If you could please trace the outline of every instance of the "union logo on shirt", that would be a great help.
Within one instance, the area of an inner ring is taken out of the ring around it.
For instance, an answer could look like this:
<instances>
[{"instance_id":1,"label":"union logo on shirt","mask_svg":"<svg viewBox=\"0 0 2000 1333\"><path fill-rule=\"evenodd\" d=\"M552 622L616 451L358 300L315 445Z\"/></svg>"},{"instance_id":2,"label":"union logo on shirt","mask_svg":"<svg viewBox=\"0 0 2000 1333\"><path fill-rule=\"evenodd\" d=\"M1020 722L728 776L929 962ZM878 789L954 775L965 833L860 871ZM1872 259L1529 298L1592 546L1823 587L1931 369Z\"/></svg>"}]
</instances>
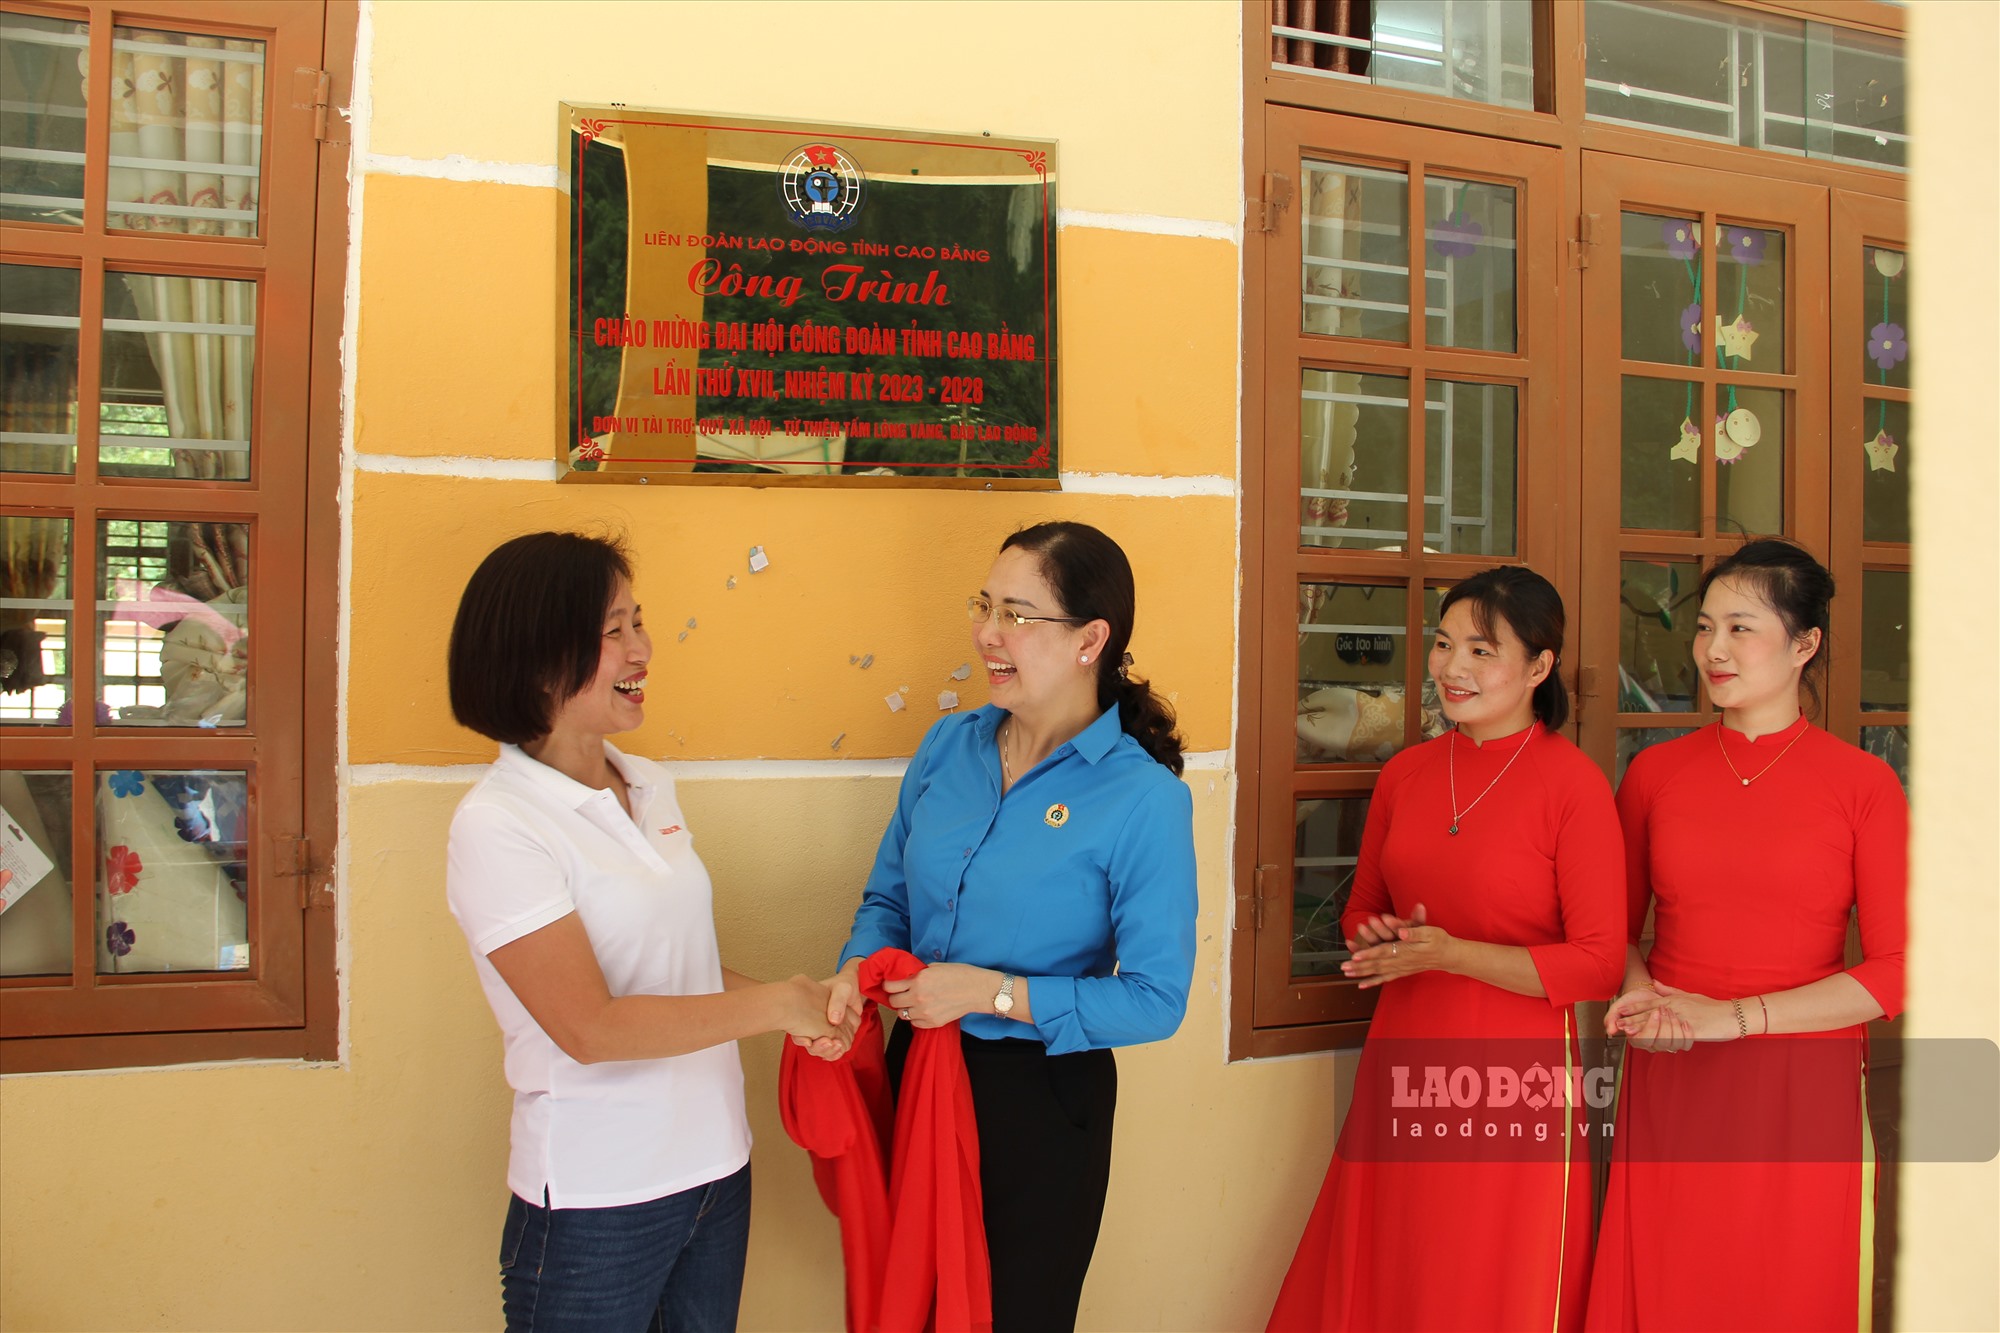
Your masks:
<instances>
[{"instance_id":1,"label":"union logo on shirt","mask_svg":"<svg viewBox=\"0 0 2000 1333\"><path fill-rule=\"evenodd\" d=\"M668 836L682 831L683 826L676 824L659 829L660 836Z\"/></svg>"},{"instance_id":2,"label":"union logo on shirt","mask_svg":"<svg viewBox=\"0 0 2000 1333\"><path fill-rule=\"evenodd\" d=\"M1061 803L1055 803L1048 807L1044 816L1045 823L1052 828L1061 828L1066 824L1070 816L1070 812L1067 806Z\"/></svg>"}]
</instances>

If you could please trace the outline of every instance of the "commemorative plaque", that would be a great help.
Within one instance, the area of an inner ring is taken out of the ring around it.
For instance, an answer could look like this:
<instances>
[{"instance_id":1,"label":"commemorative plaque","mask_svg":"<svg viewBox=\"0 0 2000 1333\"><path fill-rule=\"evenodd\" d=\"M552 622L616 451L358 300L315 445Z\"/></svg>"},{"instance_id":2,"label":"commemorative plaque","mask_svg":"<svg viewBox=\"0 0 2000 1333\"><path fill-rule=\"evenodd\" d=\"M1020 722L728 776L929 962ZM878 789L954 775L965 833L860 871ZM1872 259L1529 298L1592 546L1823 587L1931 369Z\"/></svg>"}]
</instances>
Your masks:
<instances>
[{"instance_id":1,"label":"commemorative plaque","mask_svg":"<svg viewBox=\"0 0 2000 1333\"><path fill-rule=\"evenodd\" d=\"M559 319L561 372L568 403L556 448L564 480L1055 488L1059 474L1056 366L1055 144L1045 141L858 128L561 103L566 148L561 255L570 279Z\"/></svg>"}]
</instances>

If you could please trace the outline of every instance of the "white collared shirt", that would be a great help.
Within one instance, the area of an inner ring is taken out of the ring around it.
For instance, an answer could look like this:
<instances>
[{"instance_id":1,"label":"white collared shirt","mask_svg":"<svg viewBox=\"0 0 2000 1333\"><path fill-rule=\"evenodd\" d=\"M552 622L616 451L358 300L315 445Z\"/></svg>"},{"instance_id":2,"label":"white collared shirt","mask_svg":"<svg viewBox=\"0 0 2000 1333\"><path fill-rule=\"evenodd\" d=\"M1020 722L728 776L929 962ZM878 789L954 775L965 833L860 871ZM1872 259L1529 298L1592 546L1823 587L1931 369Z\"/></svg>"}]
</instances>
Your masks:
<instances>
[{"instance_id":1,"label":"white collared shirt","mask_svg":"<svg viewBox=\"0 0 2000 1333\"><path fill-rule=\"evenodd\" d=\"M605 754L629 784L631 816L610 790L592 790L509 745L457 808L448 841L448 906L469 940L480 981L502 1031L507 1081L514 1092L508 1184L516 1195L539 1205L545 1187L553 1207L606 1207L648 1201L731 1175L749 1160L750 1142L739 1057L734 1041L669 1059L580 1064L565 1054L528 1013L486 955L573 912L580 918L612 996L709 994L723 990L709 875L694 849L670 779L655 763L623 755L607 742Z\"/></svg>"}]
</instances>

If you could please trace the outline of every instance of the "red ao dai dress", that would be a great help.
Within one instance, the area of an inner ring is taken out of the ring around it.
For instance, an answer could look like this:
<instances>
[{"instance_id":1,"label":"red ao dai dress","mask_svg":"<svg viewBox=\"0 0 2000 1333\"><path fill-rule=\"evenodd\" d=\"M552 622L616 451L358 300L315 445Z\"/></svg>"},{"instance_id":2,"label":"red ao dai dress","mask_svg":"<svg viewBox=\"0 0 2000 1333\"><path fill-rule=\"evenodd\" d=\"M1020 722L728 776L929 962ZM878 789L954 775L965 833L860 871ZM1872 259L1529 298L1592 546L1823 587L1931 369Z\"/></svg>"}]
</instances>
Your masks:
<instances>
[{"instance_id":1,"label":"red ao dai dress","mask_svg":"<svg viewBox=\"0 0 2000 1333\"><path fill-rule=\"evenodd\" d=\"M1830 1330L1870 1326L1874 1164L1865 1111L1866 1027L1821 1033L1750 1037L1667 1055L1627 1048L1607 1196L1589 1302L1588 1327L1606 1330ZM1629 928L1636 944L1651 901L1655 924L1648 970L1659 982L1714 998L1743 1000L1749 1032L1760 1034L1764 1015L1752 997L1796 988L1845 971L1892 1017L1901 1011L1904 985L1907 800L1889 766L1800 719L1791 728L1752 740L1716 724L1646 750L1631 763L1617 797L1628 852ZM1847 968L1844 954L1850 916L1857 912L1864 962Z\"/></svg>"},{"instance_id":2,"label":"red ao dai dress","mask_svg":"<svg viewBox=\"0 0 2000 1333\"><path fill-rule=\"evenodd\" d=\"M1431 923L1462 939L1528 948L1547 997L1522 995L1462 976L1433 970L1385 983L1358 1066L1355 1093L1322 1188L1270 1319L1269 1330L1573 1330L1581 1326L1589 1267L1592 1181L1583 1105L1542 1109L1407 1109L1426 1067L1538 1066L1566 1078L1581 1065L1573 1004L1610 997L1622 975L1625 943L1624 857L1611 790L1601 771L1569 741L1537 725L1480 746L1452 733L1404 751L1386 764L1371 803L1343 931L1350 940L1370 914L1410 916L1421 902ZM1528 1138L1459 1136L1462 1121L1531 1123ZM1459 808L1486 791L1451 835L1453 745ZM1429 1131L1442 1120L1452 1130L1447 1139L1410 1140L1412 1122Z\"/></svg>"}]
</instances>

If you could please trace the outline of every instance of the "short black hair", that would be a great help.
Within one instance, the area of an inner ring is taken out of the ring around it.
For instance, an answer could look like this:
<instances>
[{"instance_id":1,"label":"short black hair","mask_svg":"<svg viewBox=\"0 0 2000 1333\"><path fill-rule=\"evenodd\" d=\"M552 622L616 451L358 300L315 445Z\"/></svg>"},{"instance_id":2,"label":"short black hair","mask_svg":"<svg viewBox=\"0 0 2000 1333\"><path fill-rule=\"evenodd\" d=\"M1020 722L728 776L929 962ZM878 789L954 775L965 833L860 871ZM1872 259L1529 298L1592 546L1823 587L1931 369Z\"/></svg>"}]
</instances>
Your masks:
<instances>
[{"instance_id":1,"label":"short black hair","mask_svg":"<svg viewBox=\"0 0 2000 1333\"><path fill-rule=\"evenodd\" d=\"M1822 687L1830 658L1830 603L1836 591L1832 575L1805 547L1783 538L1759 538L1748 542L1710 567L1702 576L1697 587L1697 603L1704 600L1711 585L1723 578L1746 585L1751 593L1774 610L1787 633L1797 641L1816 628L1821 636L1816 650L1802 670L1802 682L1815 715L1823 706Z\"/></svg>"},{"instance_id":2,"label":"short black hair","mask_svg":"<svg viewBox=\"0 0 2000 1333\"><path fill-rule=\"evenodd\" d=\"M448 648L448 688L453 715L461 724L493 740L520 746L550 732L556 707L588 686L599 665L605 616L621 578L631 580L631 564L623 541L616 537L547 531L516 537L493 550L472 574L458 606Z\"/></svg>"},{"instance_id":3,"label":"short black hair","mask_svg":"<svg viewBox=\"0 0 2000 1333\"><path fill-rule=\"evenodd\" d=\"M1493 622L1498 619L1523 645L1530 660L1547 650L1553 656L1550 671L1533 691L1531 706L1535 717L1551 732L1564 726L1570 716L1570 701L1558 671L1566 630L1566 613L1559 593L1547 579L1525 566L1503 566L1485 570L1460 581L1446 592L1438 610L1439 622L1454 604L1467 603L1479 632L1491 638Z\"/></svg>"}]
</instances>

